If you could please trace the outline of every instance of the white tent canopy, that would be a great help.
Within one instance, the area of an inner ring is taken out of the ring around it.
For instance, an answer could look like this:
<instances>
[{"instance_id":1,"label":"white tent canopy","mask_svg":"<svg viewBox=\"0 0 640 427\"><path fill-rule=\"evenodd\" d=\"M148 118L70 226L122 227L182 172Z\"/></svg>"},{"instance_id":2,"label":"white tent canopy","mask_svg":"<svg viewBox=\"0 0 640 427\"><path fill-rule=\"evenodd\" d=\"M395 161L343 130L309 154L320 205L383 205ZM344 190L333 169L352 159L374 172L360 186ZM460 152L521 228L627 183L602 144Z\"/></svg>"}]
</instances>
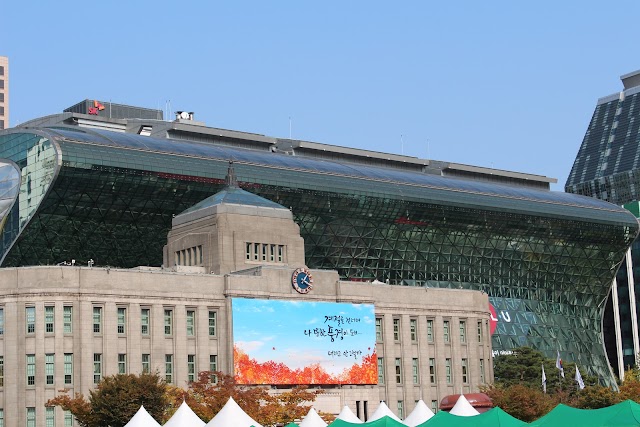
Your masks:
<instances>
[{"instance_id":1,"label":"white tent canopy","mask_svg":"<svg viewBox=\"0 0 640 427\"><path fill-rule=\"evenodd\" d=\"M205 426L205 422L200 419L191 409L184 401L183 402L176 412L173 415L164 425L164 427L201 427Z\"/></svg>"},{"instance_id":2,"label":"white tent canopy","mask_svg":"<svg viewBox=\"0 0 640 427\"><path fill-rule=\"evenodd\" d=\"M299 427L327 427L327 423L319 416L312 406L307 414L302 420L299 425Z\"/></svg>"},{"instance_id":3,"label":"white tent canopy","mask_svg":"<svg viewBox=\"0 0 640 427\"><path fill-rule=\"evenodd\" d=\"M402 422L388 407L383 400L371 416L368 421L373 421L381 418L385 416L388 416L393 419L399 422Z\"/></svg>"},{"instance_id":4,"label":"white tent canopy","mask_svg":"<svg viewBox=\"0 0 640 427\"><path fill-rule=\"evenodd\" d=\"M161 425L147 412L142 405L136 413L129 421L124 427L161 427Z\"/></svg>"},{"instance_id":5,"label":"white tent canopy","mask_svg":"<svg viewBox=\"0 0 640 427\"><path fill-rule=\"evenodd\" d=\"M480 414L468 401L462 393L456 403L450 411L449 413L453 415L464 416L472 416Z\"/></svg>"},{"instance_id":6,"label":"white tent canopy","mask_svg":"<svg viewBox=\"0 0 640 427\"><path fill-rule=\"evenodd\" d=\"M427 406L423 400L419 400L414 409L403 421L406 425L410 427L414 427L425 422L435 415Z\"/></svg>"},{"instance_id":7,"label":"white tent canopy","mask_svg":"<svg viewBox=\"0 0 640 427\"><path fill-rule=\"evenodd\" d=\"M249 427L253 426L258 427L263 427L255 421L247 414L239 406L231 396L224 406L206 425L208 427ZM326 427L325 423L324 426L319 427Z\"/></svg>"},{"instance_id":8,"label":"white tent canopy","mask_svg":"<svg viewBox=\"0 0 640 427\"><path fill-rule=\"evenodd\" d=\"M363 421L358 418L351 410L346 404L336 418L351 423L363 423Z\"/></svg>"}]
</instances>

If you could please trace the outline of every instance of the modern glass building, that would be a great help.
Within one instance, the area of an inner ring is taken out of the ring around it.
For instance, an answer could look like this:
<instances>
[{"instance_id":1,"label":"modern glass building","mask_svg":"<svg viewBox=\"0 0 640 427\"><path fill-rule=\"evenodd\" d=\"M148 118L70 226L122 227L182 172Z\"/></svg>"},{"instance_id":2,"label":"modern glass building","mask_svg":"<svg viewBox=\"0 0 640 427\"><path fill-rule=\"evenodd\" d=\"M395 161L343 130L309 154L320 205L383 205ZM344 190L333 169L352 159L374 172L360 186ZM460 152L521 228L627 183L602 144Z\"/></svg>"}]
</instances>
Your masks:
<instances>
[{"instance_id":1,"label":"modern glass building","mask_svg":"<svg viewBox=\"0 0 640 427\"><path fill-rule=\"evenodd\" d=\"M492 341L494 353L526 345L536 348L553 358L559 349L563 358L575 362L607 382L611 377L602 342L602 311L610 285L628 247L638 233L638 221L626 209L592 198L514 185L504 185L468 178L475 173L471 166L454 178L421 171L298 155L285 150L239 148L230 142L226 145L67 126L10 129L0 133L0 161L14 166L0 170L11 176L20 171L19 192L6 217L0 247L1 266L5 267L94 261L96 265L126 267L162 264L162 250L173 216L222 189L229 161L233 161L241 188L290 208L305 240L306 262L310 268L335 269L342 278L354 281L381 281L400 286L476 289L487 293L496 312L497 326ZM206 127L194 139L214 131ZM264 138L255 136L256 147Z\"/></svg>"},{"instance_id":2,"label":"modern glass building","mask_svg":"<svg viewBox=\"0 0 640 427\"><path fill-rule=\"evenodd\" d=\"M636 215L640 216L637 202L640 198L640 70L621 76L623 91L599 99L565 186L565 191L589 196L604 200L620 205L624 205ZM636 305L637 292L634 285L640 278L640 271L636 266L640 265L640 241L635 241L626 257L627 262L620 270L610 298L608 302L604 320L605 340L609 357L617 372L621 376L627 367L635 365L639 362L640 345L638 338L638 313Z\"/></svg>"}]
</instances>

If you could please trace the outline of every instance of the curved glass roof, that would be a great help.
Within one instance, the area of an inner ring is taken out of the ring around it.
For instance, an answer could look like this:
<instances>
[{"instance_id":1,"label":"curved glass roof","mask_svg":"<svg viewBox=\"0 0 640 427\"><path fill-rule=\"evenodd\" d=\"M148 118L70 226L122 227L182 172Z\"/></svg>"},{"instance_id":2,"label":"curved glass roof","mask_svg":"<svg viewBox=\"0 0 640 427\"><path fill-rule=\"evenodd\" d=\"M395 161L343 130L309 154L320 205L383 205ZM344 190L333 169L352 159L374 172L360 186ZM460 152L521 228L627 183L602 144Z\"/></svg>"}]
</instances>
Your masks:
<instances>
[{"instance_id":1,"label":"curved glass roof","mask_svg":"<svg viewBox=\"0 0 640 427\"><path fill-rule=\"evenodd\" d=\"M293 156L281 153L274 153L222 146L191 141L155 138L146 136L100 130L65 127L52 127L43 129L56 136L70 142L77 142L151 152L188 156L259 165L298 171L304 171L333 176L341 176L374 181L421 187L458 193L489 196L521 201L593 209L619 213L628 212L621 207L593 198L568 193L538 190L425 174L364 165L352 164Z\"/></svg>"},{"instance_id":2,"label":"curved glass roof","mask_svg":"<svg viewBox=\"0 0 640 427\"><path fill-rule=\"evenodd\" d=\"M225 204L231 204L260 207L266 207L274 209L282 209L287 210L286 208L274 202L234 186L228 186L219 192L205 199L182 212L180 215L218 205Z\"/></svg>"}]
</instances>

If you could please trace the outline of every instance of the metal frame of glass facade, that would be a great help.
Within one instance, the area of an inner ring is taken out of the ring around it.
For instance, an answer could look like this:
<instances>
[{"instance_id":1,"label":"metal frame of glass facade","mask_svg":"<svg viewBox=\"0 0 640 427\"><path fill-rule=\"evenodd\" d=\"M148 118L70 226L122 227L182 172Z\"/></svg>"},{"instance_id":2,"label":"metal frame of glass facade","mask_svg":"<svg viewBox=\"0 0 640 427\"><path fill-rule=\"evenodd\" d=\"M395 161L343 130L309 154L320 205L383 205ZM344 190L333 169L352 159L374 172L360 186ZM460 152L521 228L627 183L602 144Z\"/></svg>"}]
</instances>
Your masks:
<instances>
[{"instance_id":1,"label":"metal frame of glass facade","mask_svg":"<svg viewBox=\"0 0 640 427\"><path fill-rule=\"evenodd\" d=\"M611 377L601 339L601 315L610 284L628 246L638 233L638 222L625 209L586 197L380 168L304 158L282 154L102 131L86 131L72 127L5 131L0 133L0 157L15 162L21 169L20 193L7 218L0 248L3 266L53 264L72 259L82 262L93 259L97 264L124 267L160 264L172 217L222 189L229 160L233 163L242 188L291 209L304 237L307 265L312 268L337 270L343 279L368 281L375 279L397 285L477 289L488 293L500 319L492 343L497 352L528 344L554 358L558 349L565 359L574 361L605 380Z\"/></svg>"}]
</instances>

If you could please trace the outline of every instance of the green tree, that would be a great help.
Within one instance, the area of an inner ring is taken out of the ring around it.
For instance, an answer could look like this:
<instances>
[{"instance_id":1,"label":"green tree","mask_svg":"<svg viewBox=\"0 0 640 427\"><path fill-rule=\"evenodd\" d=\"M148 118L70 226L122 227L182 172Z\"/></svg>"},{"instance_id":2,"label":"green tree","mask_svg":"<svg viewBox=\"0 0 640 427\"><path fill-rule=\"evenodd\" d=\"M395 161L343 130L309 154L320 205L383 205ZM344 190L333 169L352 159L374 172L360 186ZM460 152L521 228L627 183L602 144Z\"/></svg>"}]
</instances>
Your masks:
<instances>
[{"instance_id":1,"label":"green tree","mask_svg":"<svg viewBox=\"0 0 640 427\"><path fill-rule=\"evenodd\" d=\"M156 373L144 373L139 375L125 374L104 377L95 390L90 391L88 401L83 394L77 393L72 397L68 395L66 390L60 395L46 402L45 406L59 406L64 410L69 410L74 416L81 427L99 427L104 426L119 427L124 426L139 409L142 404L149 414L162 424L165 410L167 403L166 386L164 380Z\"/></svg>"},{"instance_id":2,"label":"green tree","mask_svg":"<svg viewBox=\"0 0 640 427\"><path fill-rule=\"evenodd\" d=\"M620 402L620 395L610 388L599 385L590 385L592 386L587 386L577 394L576 408L585 409L596 409L610 406Z\"/></svg>"},{"instance_id":3,"label":"green tree","mask_svg":"<svg viewBox=\"0 0 640 427\"><path fill-rule=\"evenodd\" d=\"M492 399L494 405L499 407L506 412L519 419L526 422L530 422L535 420L549 412L555 405L555 400L541 390L533 388L523 384L515 384L504 386L501 385L488 387L482 390Z\"/></svg>"}]
</instances>

